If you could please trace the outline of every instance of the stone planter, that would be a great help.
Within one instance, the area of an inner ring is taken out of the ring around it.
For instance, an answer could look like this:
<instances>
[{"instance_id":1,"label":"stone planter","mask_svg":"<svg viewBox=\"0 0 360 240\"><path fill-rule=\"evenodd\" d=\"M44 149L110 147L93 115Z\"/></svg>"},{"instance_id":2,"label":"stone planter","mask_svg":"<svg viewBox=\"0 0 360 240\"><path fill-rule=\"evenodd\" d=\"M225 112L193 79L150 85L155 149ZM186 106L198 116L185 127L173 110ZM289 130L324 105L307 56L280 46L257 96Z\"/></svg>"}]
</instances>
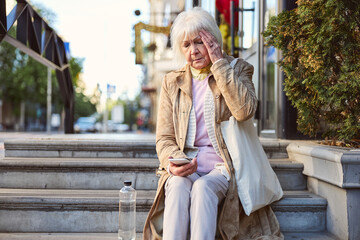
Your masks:
<instances>
[{"instance_id":1,"label":"stone planter","mask_svg":"<svg viewBox=\"0 0 360 240\"><path fill-rule=\"evenodd\" d=\"M351 240L360 239L360 230L359 226L360 222L360 149L352 149L321 145L315 142L292 142L287 148L290 159L303 163L304 167L303 173L308 177L308 190L327 199L328 203L327 216L327 230L336 236L341 239L349 239Z\"/></svg>"}]
</instances>

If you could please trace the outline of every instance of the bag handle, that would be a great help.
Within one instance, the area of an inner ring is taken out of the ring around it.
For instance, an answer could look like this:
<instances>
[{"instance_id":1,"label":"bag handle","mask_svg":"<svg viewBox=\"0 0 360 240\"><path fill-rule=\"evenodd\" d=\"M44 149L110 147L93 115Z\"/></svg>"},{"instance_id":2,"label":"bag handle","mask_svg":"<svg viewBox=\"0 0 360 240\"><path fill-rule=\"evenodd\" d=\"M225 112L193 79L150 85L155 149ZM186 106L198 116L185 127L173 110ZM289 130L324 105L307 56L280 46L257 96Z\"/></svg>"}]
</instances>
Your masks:
<instances>
[{"instance_id":1,"label":"bag handle","mask_svg":"<svg viewBox=\"0 0 360 240\"><path fill-rule=\"evenodd\" d=\"M236 64L238 59L236 57L235 59L231 61L230 65L233 69L235 65Z\"/></svg>"}]
</instances>

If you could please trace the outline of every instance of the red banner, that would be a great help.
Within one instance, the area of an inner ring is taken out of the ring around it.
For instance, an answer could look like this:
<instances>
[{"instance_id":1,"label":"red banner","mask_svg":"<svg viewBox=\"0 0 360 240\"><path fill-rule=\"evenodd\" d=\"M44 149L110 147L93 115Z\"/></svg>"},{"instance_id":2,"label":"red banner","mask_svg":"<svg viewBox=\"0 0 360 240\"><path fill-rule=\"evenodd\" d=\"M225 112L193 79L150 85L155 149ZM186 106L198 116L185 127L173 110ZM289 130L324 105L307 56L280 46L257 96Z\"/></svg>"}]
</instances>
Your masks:
<instances>
[{"instance_id":1,"label":"red banner","mask_svg":"<svg viewBox=\"0 0 360 240\"><path fill-rule=\"evenodd\" d=\"M224 18L226 22L230 25L231 21L230 16L231 18L230 6L230 2L233 1L234 1L234 4L235 8L238 8L239 4L239 0L220 0L216 0L216 7L220 13L224 15ZM238 25L238 11L235 11L234 22L236 28Z\"/></svg>"}]
</instances>

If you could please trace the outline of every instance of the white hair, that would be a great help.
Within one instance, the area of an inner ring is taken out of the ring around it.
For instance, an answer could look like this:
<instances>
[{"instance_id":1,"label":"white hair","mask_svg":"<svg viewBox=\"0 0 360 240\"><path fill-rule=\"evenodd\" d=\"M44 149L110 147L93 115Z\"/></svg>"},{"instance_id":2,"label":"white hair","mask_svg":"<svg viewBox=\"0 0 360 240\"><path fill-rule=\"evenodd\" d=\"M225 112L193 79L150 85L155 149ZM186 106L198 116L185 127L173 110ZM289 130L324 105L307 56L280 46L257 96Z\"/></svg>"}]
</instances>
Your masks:
<instances>
[{"instance_id":1,"label":"white hair","mask_svg":"<svg viewBox=\"0 0 360 240\"><path fill-rule=\"evenodd\" d=\"M186 11L181 12L176 18L173 23L171 29L170 37L175 59L180 63L182 63L185 61L185 57L182 52L181 48L181 44L183 40L189 37L196 37L200 30L205 30L212 34L217 40L222 48L222 38L221 33L217 24L214 18L206 11L199 7L195 7Z\"/></svg>"}]
</instances>

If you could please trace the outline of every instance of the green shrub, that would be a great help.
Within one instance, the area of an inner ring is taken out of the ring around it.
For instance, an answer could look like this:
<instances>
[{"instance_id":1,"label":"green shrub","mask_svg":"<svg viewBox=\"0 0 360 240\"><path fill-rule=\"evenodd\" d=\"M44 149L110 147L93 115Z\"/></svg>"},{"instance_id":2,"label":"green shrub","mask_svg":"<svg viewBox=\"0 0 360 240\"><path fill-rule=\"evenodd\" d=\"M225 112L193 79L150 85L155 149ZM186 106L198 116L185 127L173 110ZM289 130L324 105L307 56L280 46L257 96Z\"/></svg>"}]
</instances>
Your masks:
<instances>
[{"instance_id":1,"label":"green shrub","mask_svg":"<svg viewBox=\"0 0 360 240\"><path fill-rule=\"evenodd\" d=\"M360 139L360 5L357 0L297 0L298 8L290 11L284 11L272 18L263 34L267 45L271 45L282 51L282 59L278 62L285 74L284 87L286 94L298 112L298 129L305 134L311 136L318 136L321 132L324 138L343 141L347 143Z\"/></svg>"}]
</instances>

